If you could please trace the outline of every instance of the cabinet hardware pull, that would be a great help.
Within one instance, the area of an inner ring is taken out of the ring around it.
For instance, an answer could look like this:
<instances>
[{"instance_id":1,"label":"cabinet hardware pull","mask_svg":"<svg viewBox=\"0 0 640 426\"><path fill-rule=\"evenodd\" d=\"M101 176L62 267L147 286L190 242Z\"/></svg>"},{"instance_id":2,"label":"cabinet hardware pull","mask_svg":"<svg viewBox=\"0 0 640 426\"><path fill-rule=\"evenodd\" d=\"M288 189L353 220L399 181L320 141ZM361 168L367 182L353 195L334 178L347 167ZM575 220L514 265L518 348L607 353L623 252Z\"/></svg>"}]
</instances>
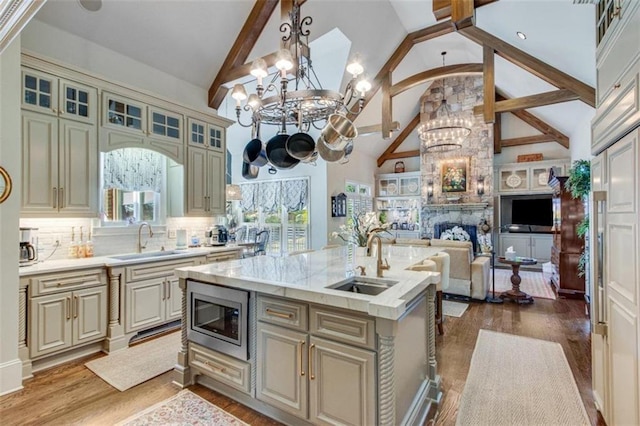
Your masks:
<instances>
[{"instance_id":1,"label":"cabinet hardware pull","mask_svg":"<svg viewBox=\"0 0 640 426\"><path fill-rule=\"evenodd\" d=\"M595 259L592 259L593 265L593 278L595 282L592 298L592 327L593 333L603 336L607 336L608 328L606 317L606 292L603 271L604 251L603 240L605 236L603 231L599 230L600 212L599 207L602 207L602 213L606 212L606 207L607 195L606 191L592 191L590 198L590 215L595 238L589 240L592 245L592 251L595 255Z\"/></svg>"},{"instance_id":2,"label":"cabinet hardware pull","mask_svg":"<svg viewBox=\"0 0 640 426\"><path fill-rule=\"evenodd\" d=\"M73 317L76 318L78 317L79 313L79 298L78 296L74 296L75 307L74 308L74 313Z\"/></svg>"},{"instance_id":3,"label":"cabinet hardware pull","mask_svg":"<svg viewBox=\"0 0 640 426\"><path fill-rule=\"evenodd\" d=\"M315 378L315 374L314 376L312 361L313 357L312 355L314 347L315 349L315 344L311 344L309 350L308 355L309 353L308 360L309 368L310 380L314 380Z\"/></svg>"},{"instance_id":4,"label":"cabinet hardware pull","mask_svg":"<svg viewBox=\"0 0 640 426\"><path fill-rule=\"evenodd\" d=\"M620 83L616 83L614 86L614 89L617 89L621 87L621 84Z\"/></svg>"},{"instance_id":5,"label":"cabinet hardware pull","mask_svg":"<svg viewBox=\"0 0 640 426\"><path fill-rule=\"evenodd\" d=\"M303 348L305 344L305 341L300 341L300 376L304 376L305 374L305 372L303 368Z\"/></svg>"},{"instance_id":6,"label":"cabinet hardware pull","mask_svg":"<svg viewBox=\"0 0 640 426\"><path fill-rule=\"evenodd\" d=\"M220 371L222 373L226 373L226 368L217 366L212 364L209 361L205 360L204 363L207 367Z\"/></svg>"},{"instance_id":7,"label":"cabinet hardware pull","mask_svg":"<svg viewBox=\"0 0 640 426\"><path fill-rule=\"evenodd\" d=\"M61 284L63 283L59 282L57 283L57 287L59 287L63 285Z\"/></svg>"},{"instance_id":8,"label":"cabinet hardware pull","mask_svg":"<svg viewBox=\"0 0 640 426\"><path fill-rule=\"evenodd\" d=\"M70 319L71 317L71 297L66 297L66 319Z\"/></svg>"},{"instance_id":9,"label":"cabinet hardware pull","mask_svg":"<svg viewBox=\"0 0 640 426\"><path fill-rule=\"evenodd\" d=\"M293 319L293 316L295 316L291 313L284 313L276 311L274 311L269 308L267 308L266 311L266 313L271 315L286 319Z\"/></svg>"},{"instance_id":10,"label":"cabinet hardware pull","mask_svg":"<svg viewBox=\"0 0 640 426\"><path fill-rule=\"evenodd\" d=\"M61 187L60 186L58 194L59 196L59 207L62 209L64 206L64 201L63 188Z\"/></svg>"},{"instance_id":11,"label":"cabinet hardware pull","mask_svg":"<svg viewBox=\"0 0 640 426\"><path fill-rule=\"evenodd\" d=\"M53 189L53 208L56 209L57 209L58 195L57 189L55 186Z\"/></svg>"},{"instance_id":12,"label":"cabinet hardware pull","mask_svg":"<svg viewBox=\"0 0 640 426\"><path fill-rule=\"evenodd\" d=\"M166 280L164 280L162 284L162 300L166 300Z\"/></svg>"},{"instance_id":13,"label":"cabinet hardware pull","mask_svg":"<svg viewBox=\"0 0 640 426\"><path fill-rule=\"evenodd\" d=\"M167 280L167 299L170 299L171 297L171 284L170 280Z\"/></svg>"}]
</instances>

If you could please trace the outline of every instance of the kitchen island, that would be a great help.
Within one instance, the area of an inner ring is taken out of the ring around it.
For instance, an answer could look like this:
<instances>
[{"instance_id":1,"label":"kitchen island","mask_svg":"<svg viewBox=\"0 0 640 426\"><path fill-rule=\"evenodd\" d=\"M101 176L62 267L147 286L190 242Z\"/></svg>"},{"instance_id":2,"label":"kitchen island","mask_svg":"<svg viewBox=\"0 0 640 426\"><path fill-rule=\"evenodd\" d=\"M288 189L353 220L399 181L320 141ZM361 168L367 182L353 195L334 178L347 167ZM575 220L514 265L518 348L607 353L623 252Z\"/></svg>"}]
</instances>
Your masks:
<instances>
[{"instance_id":1,"label":"kitchen island","mask_svg":"<svg viewBox=\"0 0 640 426\"><path fill-rule=\"evenodd\" d=\"M440 384L435 356L435 285L440 279L439 273L410 271L405 269L440 251L435 247L398 247L385 245L382 252L392 268L376 279L376 257L367 257L357 248L345 247L284 257L263 256L185 268L176 271L183 294L182 311L182 345L174 373L176 384L186 387L197 382L225 394L250 407L286 424L352 424L369 425L422 424L435 415L441 397ZM233 318L227 321L222 314L206 313L208 299L219 303L221 295L230 291L244 294L246 303L226 310ZM209 317L208 324L225 323L220 329L209 327L212 332L202 340L198 334L209 326L197 323L202 316ZM221 341L237 336L237 344L207 344L222 335ZM367 276L359 276L363 268Z\"/></svg>"}]
</instances>

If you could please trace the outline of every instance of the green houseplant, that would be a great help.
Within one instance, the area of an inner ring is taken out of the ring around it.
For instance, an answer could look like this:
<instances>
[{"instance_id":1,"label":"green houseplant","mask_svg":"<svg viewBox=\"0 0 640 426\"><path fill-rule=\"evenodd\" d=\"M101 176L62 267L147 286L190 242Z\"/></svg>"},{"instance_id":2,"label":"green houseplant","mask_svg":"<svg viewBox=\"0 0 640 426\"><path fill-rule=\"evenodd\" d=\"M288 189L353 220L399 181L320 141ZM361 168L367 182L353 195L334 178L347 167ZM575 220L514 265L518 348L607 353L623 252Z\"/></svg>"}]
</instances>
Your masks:
<instances>
[{"instance_id":1,"label":"green houseplant","mask_svg":"<svg viewBox=\"0 0 640 426\"><path fill-rule=\"evenodd\" d=\"M569 171L567 180L565 183L565 187L571 194L573 198L580 199L586 204L586 200L591 187L590 164L589 160L575 160ZM579 237L584 239L588 233L589 225L589 217L587 212L585 211L584 219L578 225L576 229L576 233ZM588 252L583 244L583 251L580 258L578 267L580 277L585 274L585 270L588 263Z\"/></svg>"}]
</instances>

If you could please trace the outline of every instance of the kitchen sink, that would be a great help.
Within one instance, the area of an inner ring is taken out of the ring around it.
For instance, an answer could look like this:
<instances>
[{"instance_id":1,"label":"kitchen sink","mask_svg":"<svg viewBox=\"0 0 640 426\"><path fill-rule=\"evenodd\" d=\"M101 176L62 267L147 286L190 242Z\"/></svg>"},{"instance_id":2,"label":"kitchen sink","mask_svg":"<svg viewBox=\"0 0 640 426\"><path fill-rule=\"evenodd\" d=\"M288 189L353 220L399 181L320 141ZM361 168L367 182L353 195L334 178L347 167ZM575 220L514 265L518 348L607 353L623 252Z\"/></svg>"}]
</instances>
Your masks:
<instances>
[{"instance_id":1,"label":"kitchen sink","mask_svg":"<svg viewBox=\"0 0 640 426\"><path fill-rule=\"evenodd\" d=\"M329 288L337 290L370 295L378 295L398 282L396 281L358 276L349 278L329 287Z\"/></svg>"},{"instance_id":2,"label":"kitchen sink","mask_svg":"<svg viewBox=\"0 0 640 426\"><path fill-rule=\"evenodd\" d=\"M183 253L185 251L175 251L171 250L169 251L158 251L152 252L134 253L122 255L113 256L109 256L110 258L120 260L131 260L153 258L161 257Z\"/></svg>"}]
</instances>

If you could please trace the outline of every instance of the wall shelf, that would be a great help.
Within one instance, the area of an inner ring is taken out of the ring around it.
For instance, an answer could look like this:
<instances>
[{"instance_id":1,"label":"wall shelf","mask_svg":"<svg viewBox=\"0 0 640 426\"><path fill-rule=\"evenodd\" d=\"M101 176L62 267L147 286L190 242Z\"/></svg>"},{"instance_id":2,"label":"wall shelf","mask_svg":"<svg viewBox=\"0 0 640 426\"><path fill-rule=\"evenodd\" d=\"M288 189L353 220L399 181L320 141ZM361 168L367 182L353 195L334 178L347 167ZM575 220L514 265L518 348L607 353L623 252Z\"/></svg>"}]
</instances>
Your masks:
<instances>
[{"instance_id":1,"label":"wall shelf","mask_svg":"<svg viewBox=\"0 0 640 426\"><path fill-rule=\"evenodd\" d=\"M483 210L488 207L488 203L484 202L480 203L462 203L434 204L430 204L424 205L424 208L428 210Z\"/></svg>"}]
</instances>

